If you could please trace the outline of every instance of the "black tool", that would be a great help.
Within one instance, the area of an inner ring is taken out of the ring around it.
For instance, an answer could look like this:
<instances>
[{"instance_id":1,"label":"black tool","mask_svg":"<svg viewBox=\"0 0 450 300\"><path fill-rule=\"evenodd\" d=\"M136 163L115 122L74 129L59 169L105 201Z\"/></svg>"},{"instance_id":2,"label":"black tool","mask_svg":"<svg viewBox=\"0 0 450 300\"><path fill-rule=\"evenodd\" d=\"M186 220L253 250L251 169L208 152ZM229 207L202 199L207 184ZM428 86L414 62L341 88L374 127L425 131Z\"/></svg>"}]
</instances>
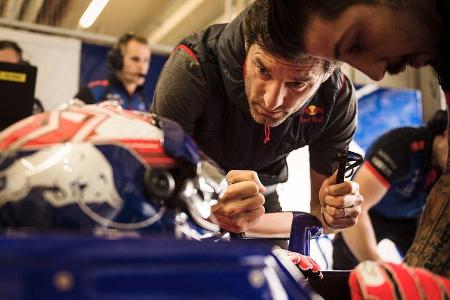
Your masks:
<instances>
[{"instance_id":1,"label":"black tool","mask_svg":"<svg viewBox=\"0 0 450 300\"><path fill-rule=\"evenodd\" d=\"M346 149L344 150L338 150L335 158L330 162L329 167L329 177L334 173L336 169L338 170L336 184L342 183L345 178L349 178L353 176L356 167L362 164L364 160L362 156L359 154Z\"/></svg>"}]
</instances>

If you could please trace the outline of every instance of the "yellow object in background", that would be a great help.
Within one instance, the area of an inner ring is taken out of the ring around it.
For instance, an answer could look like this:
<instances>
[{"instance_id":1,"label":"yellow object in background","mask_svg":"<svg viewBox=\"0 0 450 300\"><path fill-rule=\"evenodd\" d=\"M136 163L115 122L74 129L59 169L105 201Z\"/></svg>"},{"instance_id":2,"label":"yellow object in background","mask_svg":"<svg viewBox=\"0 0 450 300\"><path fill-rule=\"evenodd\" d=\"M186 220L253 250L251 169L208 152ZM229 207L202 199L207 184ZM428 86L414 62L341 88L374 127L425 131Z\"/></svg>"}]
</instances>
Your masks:
<instances>
[{"instance_id":1,"label":"yellow object in background","mask_svg":"<svg viewBox=\"0 0 450 300\"><path fill-rule=\"evenodd\" d=\"M26 77L28 76L24 73L12 72L4 71L0 71L0 80L8 81L19 82L23 83L26 82Z\"/></svg>"}]
</instances>

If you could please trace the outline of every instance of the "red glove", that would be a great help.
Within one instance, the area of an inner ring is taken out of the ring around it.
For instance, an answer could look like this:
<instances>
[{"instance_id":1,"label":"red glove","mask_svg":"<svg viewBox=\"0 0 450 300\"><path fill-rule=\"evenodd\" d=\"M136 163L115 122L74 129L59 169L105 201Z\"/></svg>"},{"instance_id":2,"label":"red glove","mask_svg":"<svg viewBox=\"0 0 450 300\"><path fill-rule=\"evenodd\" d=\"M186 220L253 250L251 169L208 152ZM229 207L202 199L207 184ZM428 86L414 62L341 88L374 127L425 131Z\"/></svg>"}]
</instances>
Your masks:
<instances>
[{"instance_id":1,"label":"red glove","mask_svg":"<svg viewBox=\"0 0 450 300\"><path fill-rule=\"evenodd\" d=\"M352 298L353 300L366 299L381 299L385 300L418 299L448 299L450 295L450 280L446 279L442 277L420 268L411 268L404 264L396 264L384 262L378 263L371 261L366 261L359 264L350 274L349 282Z\"/></svg>"},{"instance_id":2,"label":"red glove","mask_svg":"<svg viewBox=\"0 0 450 300\"><path fill-rule=\"evenodd\" d=\"M318 264L309 256L302 255L298 253L282 249L276 249L276 253L282 255L286 255L301 271L306 278L315 280L322 279L323 275Z\"/></svg>"}]
</instances>

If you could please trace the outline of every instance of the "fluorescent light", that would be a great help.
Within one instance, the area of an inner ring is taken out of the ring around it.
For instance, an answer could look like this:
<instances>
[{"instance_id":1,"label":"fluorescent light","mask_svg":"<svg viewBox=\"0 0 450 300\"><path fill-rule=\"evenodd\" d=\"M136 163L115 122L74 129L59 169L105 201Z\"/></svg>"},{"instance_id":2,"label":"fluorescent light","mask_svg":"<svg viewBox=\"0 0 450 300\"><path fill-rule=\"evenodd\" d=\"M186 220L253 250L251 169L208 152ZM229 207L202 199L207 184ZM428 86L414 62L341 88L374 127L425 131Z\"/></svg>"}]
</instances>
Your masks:
<instances>
[{"instance_id":1,"label":"fluorescent light","mask_svg":"<svg viewBox=\"0 0 450 300\"><path fill-rule=\"evenodd\" d=\"M82 16L79 21L79 25L83 28L87 28L91 26L95 21L106 5L109 1L110 0L92 0L90 4Z\"/></svg>"}]
</instances>

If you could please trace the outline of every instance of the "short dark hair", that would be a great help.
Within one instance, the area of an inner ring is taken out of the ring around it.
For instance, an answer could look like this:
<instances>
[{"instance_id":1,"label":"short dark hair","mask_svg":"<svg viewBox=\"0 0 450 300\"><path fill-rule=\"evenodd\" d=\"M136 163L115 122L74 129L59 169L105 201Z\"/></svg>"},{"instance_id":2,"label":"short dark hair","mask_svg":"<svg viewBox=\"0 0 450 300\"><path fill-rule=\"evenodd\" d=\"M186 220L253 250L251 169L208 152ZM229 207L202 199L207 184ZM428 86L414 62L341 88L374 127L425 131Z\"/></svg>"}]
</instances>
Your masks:
<instances>
[{"instance_id":1,"label":"short dark hair","mask_svg":"<svg viewBox=\"0 0 450 300\"><path fill-rule=\"evenodd\" d=\"M143 36L137 34L133 32L129 32L124 34L120 37L119 38L117 42L113 47L119 49L122 47L127 45L130 41L134 40L142 44L144 44L148 45L148 43L147 39Z\"/></svg>"},{"instance_id":2,"label":"short dark hair","mask_svg":"<svg viewBox=\"0 0 450 300\"><path fill-rule=\"evenodd\" d=\"M432 118L427 121L426 124L427 129L430 130L433 135L437 135L442 133L447 129L448 121L448 117L447 110L445 110L439 109L441 110L436 111Z\"/></svg>"},{"instance_id":3,"label":"short dark hair","mask_svg":"<svg viewBox=\"0 0 450 300\"><path fill-rule=\"evenodd\" d=\"M22 54L23 56L23 52L21 48L16 42L8 40L0 40L0 50L11 49L16 52L16 53L19 57L19 60L22 61L23 59Z\"/></svg>"},{"instance_id":4,"label":"short dark hair","mask_svg":"<svg viewBox=\"0 0 450 300\"><path fill-rule=\"evenodd\" d=\"M287 47L282 43L280 43L272 38L269 30L270 26L270 20L268 19L269 9L269 0L255 0L250 6L246 15L243 20L244 24L244 33L245 43L249 46L255 44L265 51L288 61L299 62L306 60L312 60L323 61L324 66L324 71L327 73L331 71L340 64L324 59L316 58L309 56L300 49L297 44L294 51ZM275 0L275 2L285 2L281 0Z\"/></svg>"},{"instance_id":5,"label":"short dark hair","mask_svg":"<svg viewBox=\"0 0 450 300\"><path fill-rule=\"evenodd\" d=\"M328 0L269 0L268 22L269 26L269 32L274 42L287 51L290 56L300 51L305 52L304 39L305 33L312 15L317 15L326 20L331 21L337 19L346 9L357 4L370 5L384 5L401 9L422 7L424 0L340 0L336 1Z\"/></svg>"}]
</instances>

